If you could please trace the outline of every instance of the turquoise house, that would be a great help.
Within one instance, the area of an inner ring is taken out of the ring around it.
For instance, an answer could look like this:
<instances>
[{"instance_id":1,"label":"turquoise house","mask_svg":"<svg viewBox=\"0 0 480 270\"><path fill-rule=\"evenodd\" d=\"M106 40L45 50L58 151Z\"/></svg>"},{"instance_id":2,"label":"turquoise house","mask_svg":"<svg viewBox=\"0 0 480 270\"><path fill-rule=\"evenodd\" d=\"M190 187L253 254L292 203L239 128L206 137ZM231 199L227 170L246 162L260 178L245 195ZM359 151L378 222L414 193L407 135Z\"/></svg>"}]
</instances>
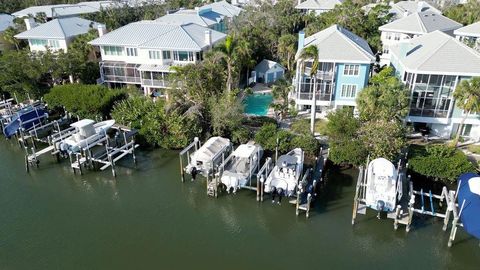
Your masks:
<instances>
[{"instance_id":1,"label":"turquoise house","mask_svg":"<svg viewBox=\"0 0 480 270\"><path fill-rule=\"evenodd\" d=\"M356 108L356 98L358 94L368 83L371 71L371 67L375 60L374 54L366 41L349 31L337 25L332 25L331 27L305 38L305 34L302 30L299 34L297 58L297 67L294 82L294 90L290 96L295 102L298 110L304 110L311 109L314 103L317 113L325 114L334 109L345 106ZM319 66L315 75L311 77L311 70L313 59L301 59L302 50L309 46L315 46L318 50L318 56Z\"/></svg>"}]
</instances>

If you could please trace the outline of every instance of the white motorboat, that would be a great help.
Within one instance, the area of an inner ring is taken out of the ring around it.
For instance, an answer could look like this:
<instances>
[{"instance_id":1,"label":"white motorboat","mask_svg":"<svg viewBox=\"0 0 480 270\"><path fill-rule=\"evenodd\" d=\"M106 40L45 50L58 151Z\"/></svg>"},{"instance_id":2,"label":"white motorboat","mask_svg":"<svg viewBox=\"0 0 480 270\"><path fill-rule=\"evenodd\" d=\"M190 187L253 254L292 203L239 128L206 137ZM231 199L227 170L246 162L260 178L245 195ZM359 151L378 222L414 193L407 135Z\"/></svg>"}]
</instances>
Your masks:
<instances>
[{"instance_id":1,"label":"white motorboat","mask_svg":"<svg viewBox=\"0 0 480 270\"><path fill-rule=\"evenodd\" d=\"M220 165L229 155L232 149L232 144L229 139L224 138L220 137L211 137L196 151L191 155L190 154L189 163L185 168L185 172L192 174L200 173L204 175L210 174L216 166Z\"/></svg>"},{"instance_id":2,"label":"white motorboat","mask_svg":"<svg viewBox=\"0 0 480 270\"><path fill-rule=\"evenodd\" d=\"M263 148L255 143L241 144L225 161L220 167L223 168L223 172L221 175L221 183L225 185L228 192L230 193L231 189L235 193L239 188L244 187L251 181L252 176L259 167L261 158L263 154Z\"/></svg>"},{"instance_id":3,"label":"white motorboat","mask_svg":"<svg viewBox=\"0 0 480 270\"><path fill-rule=\"evenodd\" d=\"M284 194L291 197L294 193L303 171L304 155L303 150L299 148L295 148L286 154L279 157L275 166L267 178L265 182L265 192L269 193L275 191L279 192L280 190L284 192Z\"/></svg>"},{"instance_id":4,"label":"white motorboat","mask_svg":"<svg viewBox=\"0 0 480 270\"><path fill-rule=\"evenodd\" d=\"M115 124L115 120L109 120L101 122L95 123L95 121L88 119L84 119L69 125L74 128L75 128L75 132L70 136L61 141L58 142L57 149L69 153L75 153L88 146L94 144L105 136L107 131Z\"/></svg>"},{"instance_id":5,"label":"white motorboat","mask_svg":"<svg viewBox=\"0 0 480 270\"><path fill-rule=\"evenodd\" d=\"M389 160L382 158L377 158L369 163L367 171L366 182L366 187L365 202L367 206L378 211L383 211L390 212L395 210L397 189L397 170L393 164Z\"/></svg>"}]
</instances>

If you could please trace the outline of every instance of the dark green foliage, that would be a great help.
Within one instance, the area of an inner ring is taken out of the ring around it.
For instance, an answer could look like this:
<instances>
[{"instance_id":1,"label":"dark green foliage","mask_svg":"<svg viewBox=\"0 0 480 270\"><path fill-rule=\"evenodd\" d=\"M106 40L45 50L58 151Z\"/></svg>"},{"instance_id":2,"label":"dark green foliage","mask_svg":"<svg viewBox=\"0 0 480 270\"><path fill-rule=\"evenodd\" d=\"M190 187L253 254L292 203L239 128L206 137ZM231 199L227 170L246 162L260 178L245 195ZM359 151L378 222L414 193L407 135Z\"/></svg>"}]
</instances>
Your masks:
<instances>
[{"instance_id":1,"label":"dark green foliage","mask_svg":"<svg viewBox=\"0 0 480 270\"><path fill-rule=\"evenodd\" d=\"M453 5L445 9L444 15L453 20L466 25L474 23L480 20L480 1L476 0L470 0L465 4Z\"/></svg>"},{"instance_id":2,"label":"dark green foliage","mask_svg":"<svg viewBox=\"0 0 480 270\"><path fill-rule=\"evenodd\" d=\"M175 110L166 111L165 102L161 101L154 102L148 98L140 96L135 96L116 104L111 115L118 122L139 130L140 138L140 142L146 145L151 145L158 146L169 149L176 149L184 147L203 131L202 130L199 119L194 115Z\"/></svg>"},{"instance_id":3,"label":"dark green foliage","mask_svg":"<svg viewBox=\"0 0 480 270\"><path fill-rule=\"evenodd\" d=\"M111 89L103 86L95 85L70 84L68 85L62 85L53 87L49 93L44 96L44 99L51 108L58 107L64 107L69 112L79 116L81 118L89 118L94 119L98 117L104 118L109 116L111 110L115 102L126 98L126 95L124 91Z\"/></svg>"},{"instance_id":4,"label":"dark green foliage","mask_svg":"<svg viewBox=\"0 0 480 270\"><path fill-rule=\"evenodd\" d=\"M423 146L414 145L410 146L409 159L409 169L414 172L432 179L446 183L455 183L460 175L467 172L475 172L474 165L469 161L464 153L452 147L444 145L437 145Z\"/></svg>"},{"instance_id":5,"label":"dark green foliage","mask_svg":"<svg viewBox=\"0 0 480 270\"><path fill-rule=\"evenodd\" d=\"M254 128L259 128L266 124L277 124L277 122L275 119L265 116L250 116L248 117L244 117L242 120L242 125Z\"/></svg>"}]
</instances>

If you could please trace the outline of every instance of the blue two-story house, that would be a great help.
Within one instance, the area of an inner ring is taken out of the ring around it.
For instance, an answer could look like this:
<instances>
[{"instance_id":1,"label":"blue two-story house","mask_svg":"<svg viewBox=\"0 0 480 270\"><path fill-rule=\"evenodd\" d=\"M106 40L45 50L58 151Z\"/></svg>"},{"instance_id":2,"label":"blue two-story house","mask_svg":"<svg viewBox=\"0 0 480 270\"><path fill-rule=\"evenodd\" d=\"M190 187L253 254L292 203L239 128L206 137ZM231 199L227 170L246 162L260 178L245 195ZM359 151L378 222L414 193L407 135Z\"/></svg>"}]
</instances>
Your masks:
<instances>
[{"instance_id":1,"label":"blue two-story house","mask_svg":"<svg viewBox=\"0 0 480 270\"><path fill-rule=\"evenodd\" d=\"M306 38L303 30L299 33L297 58L297 67L294 82L294 90L290 96L295 102L298 110L302 110L311 109L312 105L315 104L317 113L326 113L336 108L345 106L356 107L356 98L358 94L368 83L371 67L375 60L374 54L366 41L347 30L337 25L333 25L330 27ZM302 59L301 55L304 48L309 46L315 46L318 50L318 59L319 65L315 76L311 78L311 70L313 59Z\"/></svg>"}]
</instances>

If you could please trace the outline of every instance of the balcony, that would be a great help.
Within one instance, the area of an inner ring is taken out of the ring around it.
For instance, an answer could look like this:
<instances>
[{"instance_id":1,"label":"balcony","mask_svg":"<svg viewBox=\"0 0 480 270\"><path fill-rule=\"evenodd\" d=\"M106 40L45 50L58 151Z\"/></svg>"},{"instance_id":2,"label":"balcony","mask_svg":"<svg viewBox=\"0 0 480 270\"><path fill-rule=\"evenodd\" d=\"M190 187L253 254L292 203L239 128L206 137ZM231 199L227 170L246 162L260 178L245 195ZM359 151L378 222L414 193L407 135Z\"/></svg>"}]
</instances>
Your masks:
<instances>
[{"instance_id":1,"label":"balcony","mask_svg":"<svg viewBox=\"0 0 480 270\"><path fill-rule=\"evenodd\" d=\"M316 93L315 97L317 101L331 101L332 99L332 86L331 82L327 82L329 83L317 83L316 86ZM294 93L294 98L301 100L312 100L313 98L313 92L312 85L309 83L300 83L296 93Z\"/></svg>"},{"instance_id":2,"label":"balcony","mask_svg":"<svg viewBox=\"0 0 480 270\"><path fill-rule=\"evenodd\" d=\"M141 83L141 79L138 77L127 76L113 75L104 75L103 78L105 82L122 83L126 83L139 84Z\"/></svg>"},{"instance_id":3,"label":"balcony","mask_svg":"<svg viewBox=\"0 0 480 270\"><path fill-rule=\"evenodd\" d=\"M332 81L334 77L334 75L333 71L317 71L316 78L322 80L327 80ZM311 68L307 67L305 67L305 73L308 77L311 73Z\"/></svg>"},{"instance_id":4,"label":"balcony","mask_svg":"<svg viewBox=\"0 0 480 270\"><path fill-rule=\"evenodd\" d=\"M170 83L166 80L147 79L146 79L142 79L141 82L142 86L153 87L166 88L170 86Z\"/></svg>"}]
</instances>

